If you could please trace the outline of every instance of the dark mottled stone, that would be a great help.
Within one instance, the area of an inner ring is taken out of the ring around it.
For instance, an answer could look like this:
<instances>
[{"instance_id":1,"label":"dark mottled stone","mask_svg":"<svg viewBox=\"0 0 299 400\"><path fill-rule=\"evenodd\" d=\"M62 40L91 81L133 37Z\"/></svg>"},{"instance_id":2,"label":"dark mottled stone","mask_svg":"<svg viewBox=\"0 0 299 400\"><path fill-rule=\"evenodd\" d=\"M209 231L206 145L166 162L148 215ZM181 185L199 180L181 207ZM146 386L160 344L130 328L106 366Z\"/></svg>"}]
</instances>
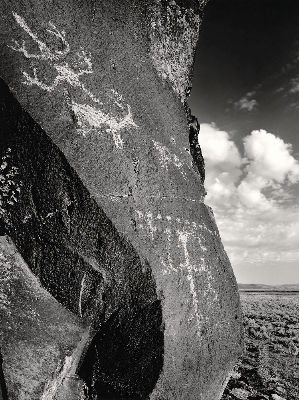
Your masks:
<instances>
[{"instance_id":1,"label":"dark mottled stone","mask_svg":"<svg viewBox=\"0 0 299 400\"><path fill-rule=\"evenodd\" d=\"M192 114L190 109L187 104L185 105L187 118L189 129L189 134L190 152L193 159L195 169L197 170L200 175L203 184L205 180L205 164L201 149L199 142L200 125L196 117Z\"/></svg>"},{"instance_id":2,"label":"dark mottled stone","mask_svg":"<svg viewBox=\"0 0 299 400\"><path fill-rule=\"evenodd\" d=\"M8 400L8 395L7 390L4 373L3 372L3 360L1 352L0 353L0 399L3 400Z\"/></svg>"},{"instance_id":3,"label":"dark mottled stone","mask_svg":"<svg viewBox=\"0 0 299 400\"><path fill-rule=\"evenodd\" d=\"M103 211L91 197L76 174L68 164L64 156L43 131L21 107L9 91L2 80L0 86L1 159L8 153L6 169L15 171L10 177L9 193L6 197L2 197L1 212L7 234L11 237L33 273L38 277L42 285L63 305L84 319L91 327L91 338L96 335L92 343L102 336L96 333L99 328L109 334L106 345L113 339L114 331L109 331L111 316L117 319L117 328L127 340L134 339L135 348L128 349L126 342L117 344L119 353L125 352L127 359L126 368L128 377L132 376L131 369L136 372L137 362L134 357L135 352L139 352L137 373L148 366L148 361L152 356L156 363L150 365L153 369L147 388L148 393L153 389L162 367L163 359L163 330L160 300L157 299L155 283L148 262L140 258L132 246L115 228ZM146 333L140 321L140 314L148 328ZM109 385L116 385L111 375Z\"/></svg>"},{"instance_id":4,"label":"dark mottled stone","mask_svg":"<svg viewBox=\"0 0 299 400\"><path fill-rule=\"evenodd\" d=\"M34 162L20 190L21 203L27 204L23 211L19 202L16 207L19 215L14 217L9 231L33 271L60 302L90 321L96 310L111 326L121 330L116 319L109 320L120 308L129 321L132 312L143 318L143 307L150 312L151 305L160 300L164 325L163 366L156 385L148 396L151 400L188 399L214 400L220 397L226 379L242 350L241 313L237 285L229 260L224 250L212 211L205 203L204 164L198 142L198 123L186 115L185 104L190 91L193 60L205 1L200 0L198 9L190 1L164 2L158 0L64 1L32 1L27 5L16 0L4 0L1 24L4 45L0 48L0 74L15 94L20 104L44 130L63 153L65 158L37 136L30 135L30 155ZM5 156L17 164L22 175L24 170L20 155L28 162L29 154L24 153L24 142L19 140L15 151ZM118 372L102 368L96 361L91 371L94 375L112 376ZM133 395L142 392L121 374L122 384ZM95 376L93 388L113 392L115 385L104 386ZM105 341L99 333L99 342L91 344L93 349L106 347ZM8 193L12 188L11 199L18 196L11 184L6 184ZM26 236L26 225L36 233ZM18 181L18 172L12 169L10 174ZM147 397L148 388L139 395ZM102 318L96 331L102 330ZM128 396L122 388L119 396ZM144 305L136 311L136 304ZM49 19L55 26L49 27ZM62 171L73 171L65 175Z\"/></svg>"}]
</instances>

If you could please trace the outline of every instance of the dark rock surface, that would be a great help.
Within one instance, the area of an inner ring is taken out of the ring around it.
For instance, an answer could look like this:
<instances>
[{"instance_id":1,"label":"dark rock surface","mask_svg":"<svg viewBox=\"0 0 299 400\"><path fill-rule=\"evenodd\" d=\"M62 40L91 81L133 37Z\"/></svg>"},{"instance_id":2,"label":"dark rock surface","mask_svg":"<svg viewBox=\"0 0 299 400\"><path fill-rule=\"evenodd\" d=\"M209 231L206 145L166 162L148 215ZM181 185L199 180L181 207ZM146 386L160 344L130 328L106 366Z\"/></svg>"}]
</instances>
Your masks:
<instances>
[{"instance_id":1,"label":"dark rock surface","mask_svg":"<svg viewBox=\"0 0 299 400\"><path fill-rule=\"evenodd\" d=\"M129 374L120 382L106 370L112 392L116 384L121 394L138 398L151 392L162 369L163 357L163 331L161 305L156 293L156 289L147 260L141 259L124 237L118 233L103 211L91 197L60 151L11 95L6 85L1 81L0 100L0 125L3 129L1 139L1 162L2 176L1 215L4 221L6 233L12 238L30 269L48 293L48 307L56 305L50 294L62 305L80 317L74 320L74 330L78 330L81 324L91 329L85 343L91 342L89 351L94 353L99 344L95 333L101 328L109 335L104 345L114 347L118 337L117 352L124 353L126 368L130 371L140 365L134 376ZM10 269L8 280L10 285L1 297L7 300L4 316L10 326L19 323L19 316L26 307L26 296L13 290L11 285L18 276ZM23 367L22 363L13 365L11 352L5 348L8 338L4 333L2 345L4 354L8 360L7 374L10 384L8 388L12 396L21 396L14 382L15 370ZM26 347L24 336L10 341L14 348L22 345ZM40 310L43 320L40 326L44 329L49 329L47 320ZM52 315L58 315L61 320L66 312L60 305L62 311L53 311ZM146 378L148 383L145 394L140 384ZM14 316L10 314L17 297L18 302ZM128 348L125 340L134 340L134 347ZM68 330L54 325L68 337ZM45 374L40 380L40 385L47 382ZM152 369L150 377L145 377L145 372L150 370L149 365ZM111 327L111 318L118 320ZM145 333L140 321L148 328ZM15 326L9 328L18 335ZM120 360L120 367L124 368L124 360ZM54 336L53 345L59 346ZM51 373L57 367L51 364ZM20 382L26 392L26 383ZM34 295L34 286L29 296ZM134 386L139 378L139 387ZM98 383L96 377L91 384ZM103 356L105 363L109 364L108 360ZM29 305L28 310L33 313Z\"/></svg>"},{"instance_id":2,"label":"dark rock surface","mask_svg":"<svg viewBox=\"0 0 299 400\"><path fill-rule=\"evenodd\" d=\"M7 387L3 370L3 358L1 352L0 354L0 399L3 400L8 400Z\"/></svg>"},{"instance_id":3,"label":"dark rock surface","mask_svg":"<svg viewBox=\"0 0 299 400\"><path fill-rule=\"evenodd\" d=\"M81 348L85 343L88 337L88 331L80 319L67 310L52 297L45 289L41 288L39 280L32 273L9 238L2 236L0 240L0 262L1 268L0 279L1 283L0 296L1 336L0 336L3 361L2 368L8 395L4 400L25 399L40 399L43 392L46 393L44 399L53 398L46 395L50 393L54 395L64 392L76 370L81 352ZM79 399L79 392L83 392L83 381L74 392L72 399ZM64 395L65 399L70 398Z\"/></svg>"},{"instance_id":4,"label":"dark rock surface","mask_svg":"<svg viewBox=\"0 0 299 400\"><path fill-rule=\"evenodd\" d=\"M155 0L149 1L32 1L27 4L4 0L0 18L2 34L0 72L20 103L41 126L65 155L68 163L35 122L22 112L20 121L4 100L2 117L7 127L2 161L9 165L9 177L3 184L6 190L5 227L33 272L58 301L92 325L95 333L86 354L93 366L87 377L80 369L82 376L95 391L101 391L108 398L146 398L150 393L150 399L191 399L214 400L220 397L226 377L241 352L241 316L236 282L228 259L221 242L211 209L204 204L204 165L198 141L198 125L185 106L191 83L191 71L204 2ZM155 354L161 357L161 322L164 326L163 365L155 359ZM151 350L152 358L145 363L143 349L144 339ZM90 350L95 347L104 350L105 362ZM126 375L126 363L128 351L132 355L131 372ZM109 336L125 353L115 348L109 350ZM119 354L124 354L116 368L110 368ZM149 334L142 336L137 326L144 326ZM121 336L128 331L132 332L123 343ZM10 137L19 137L12 146ZM108 333L115 330L116 338ZM135 353L137 343L141 349ZM159 315L160 299L162 311Z\"/></svg>"}]
</instances>

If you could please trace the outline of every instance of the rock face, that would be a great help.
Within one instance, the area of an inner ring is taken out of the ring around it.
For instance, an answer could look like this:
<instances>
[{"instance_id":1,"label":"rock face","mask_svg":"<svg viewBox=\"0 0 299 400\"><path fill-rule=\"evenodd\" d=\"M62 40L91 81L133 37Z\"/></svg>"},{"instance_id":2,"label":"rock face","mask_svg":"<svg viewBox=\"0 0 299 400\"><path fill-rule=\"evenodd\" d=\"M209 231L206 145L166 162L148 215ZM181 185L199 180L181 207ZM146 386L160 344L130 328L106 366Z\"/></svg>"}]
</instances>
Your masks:
<instances>
[{"instance_id":1,"label":"rock face","mask_svg":"<svg viewBox=\"0 0 299 400\"><path fill-rule=\"evenodd\" d=\"M8 389L13 397L20 398L25 395L17 386L23 386L28 399L38 398L40 385L48 383L44 398L52 398L49 393L72 400L75 395L66 396L63 386L64 377L57 377L49 384L51 374L57 369L59 360L66 361L59 374L70 376L82 375L88 383L93 374L87 377L81 372L82 354L99 352L103 363L101 372L108 381L101 391L103 395L111 393L118 387L119 395L114 398L145 398L153 388L163 366L163 329L161 303L156 294L156 287L148 262L140 257L131 245L116 230L103 211L91 197L62 154L43 131L21 107L11 94L5 84L1 82L0 123L4 133L1 137L1 186L1 213L5 227L5 233L12 238L30 269L18 258L13 258L16 251L3 240L1 279L4 283L1 294L4 324L2 346L8 379ZM39 378L35 376L38 371L33 359L45 351L47 355L42 361L48 368ZM50 336L49 341L54 348L49 350L45 345L52 329L57 335ZM73 354L66 359L63 351L65 347ZM18 363L17 358L23 359L22 348L26 359L26 364ZM116 376L114 371L110 371L111 365L116 368L121 377ZM36 380L39 387L32 387L27 383ZM33 340L32 350L29 357L27 349L30 344ZM20 338L19 324L25 329ZM89 388L98 385L95 378ZM121 358L116 361L113 349ZM34 298L38 299L36 310L34 304ZM98 359L90 366L97 367ZM109 345L111 351L104 354ZM27 376L23 378L25 366ZM46 290L41 290L40 283ZM72 312L67 312L62 305Z\"/></svg>"},{"instance_id":2,"label":"rock face","mask_svg":"<svg viewBox=\"0 0 299 400\"><path fill-rule=\"evenodd\" d=\"M4 0L1 18L2 40L0 74L13 92L14 97L3 82L1 88L1 191L1 230L12 239L22 257L16 264L22 269L27 264L34 280L32 296L40 283L47 291L48 301L58 307L57 315L72 326L71 333L51 340L62 350L54 352L45 372L38 377L32 360L31 378L39 382L29 396L24 379L14 383L24 367L12 359L10 348L4 349L7 339L5 332L1 337L4 371L11 398L31 398L144 399L191 399L214 400L220 397L227 377L241 351L241 318L237 287L229 261L223 248L211 209L204 204L204 165L198 141L198 124L185 103L190 90L191 70L204 2L155 0L69 1L33 1L26 5L15 0ZM16 324L17 313L9 318L10 300L6 308L7 324ZM49 379L49 372L57 363L57 377ZM52 324L61 330L64 325L59 318ZM78 377L77 385L68 381L68 375ZM46 330L46 318L40 324ZM21 343L16 333L15 344Z\"/></svg>"}]
</instances>

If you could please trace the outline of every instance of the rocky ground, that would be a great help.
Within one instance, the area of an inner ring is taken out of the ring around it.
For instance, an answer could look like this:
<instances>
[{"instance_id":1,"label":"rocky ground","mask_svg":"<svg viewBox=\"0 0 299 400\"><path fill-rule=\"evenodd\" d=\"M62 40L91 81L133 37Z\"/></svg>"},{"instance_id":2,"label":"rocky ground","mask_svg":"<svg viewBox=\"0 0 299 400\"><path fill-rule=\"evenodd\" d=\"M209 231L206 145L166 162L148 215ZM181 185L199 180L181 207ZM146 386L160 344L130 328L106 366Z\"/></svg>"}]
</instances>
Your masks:
<instances>
[{"instance_id":1,"label":"rocky ground","mask_svg":"<svg viewBox=\"0 0 299 400\"><path fill-rule=\"evenodd\" d=\"M299 399L299 294L273 294L241 293L241 300L244 314L245 348L244 356L236 368L225 390L222 400L294 400Z\"/></svg>"}]
</instances>

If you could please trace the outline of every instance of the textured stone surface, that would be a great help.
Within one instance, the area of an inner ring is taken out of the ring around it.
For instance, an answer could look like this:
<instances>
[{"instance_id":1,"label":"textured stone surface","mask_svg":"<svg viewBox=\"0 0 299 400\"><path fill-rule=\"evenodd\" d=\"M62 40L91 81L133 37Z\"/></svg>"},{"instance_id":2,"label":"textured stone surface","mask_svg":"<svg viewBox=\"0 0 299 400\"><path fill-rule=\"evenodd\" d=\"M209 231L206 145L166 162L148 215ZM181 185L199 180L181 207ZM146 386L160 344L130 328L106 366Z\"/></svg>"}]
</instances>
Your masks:
<instances>
[{"instance_id":1,"label":"textured stone surface","mask_svg":"<svg viewBox=\"0 0 299 400\"><path fill-rule=\"evenodd\" d=\"M6 85L1 81L0 100L1 152L2 185L9 188L1 193L1 214L6 232L13 240L29 267L17 256L10 262L16 251L4 243L1 261L1 308L3 312L1 342L9 393L13 398L28 399L36 398L44 391L43 400L58 398L71 400L81 396L77 390L63 389L65 375L81 377L80 366L88 347L92 354L104 344L122 355L117 367L120 372L141 366L133 375L125 375L121 383L108 368L102 368L108 380L106 392L113 391L115 384L122 396L142 398L151 392L162 368L163 358L163 330L161 306L148 262L140 257L123 236L118 233L103 211L91 197L60 151L11 95ZM64 361L64 347L71 348L73 354ZM112 355L108 353L102 358L108 367ZM50 376L57 370L59 375L51 381ZM105 340L97 331L106 331ZM19 323L23 327L22 333L17 327ZM146 380L147 384L145 388L140 384ZM65 310L62 305L78 317ZM67 397L65 390L71 392ZM41 284L47 291L41 289Z\"/></svg>"},{"instance_id":2,"label":"textured stone surface","mask_svg":"<svg viewBox=\"0 0 299 400\"><path fill-rule=\"evenodd\" d=\"M71 374L71 368L75 369L78 362L75 355L76 346L84 339L86 333L82 322L59 304L46 290L41 288L38 279L33 275L9 238L2 236L0 240L0 260L1 268L0 279L1 283L0 300L1 329L0 338L3 360L3 372L8 395L4 399L38 399L44 390L51 389L54 394L58 388L56 382L60 376L62 382L66 377L61 377L64 366L69 362L70 366L68 377L69 379Z\"/></svg>"},{"instance_id":3,"label":"textured stone surface","mask_svg":"<svg viewBox=\"0 0 299 400\"><path fill-rule=\"evenodd\" d=\"M173 89L181 98L183 102L188 95L191 87L191 76L190 72L193 65L193 60L199 33L203 9L208 0L196 1L168 1L152 0L150 7L150 50L153 63L161 78L169 81Z\"/></svg>"},{"instance_id":4,"label":"textured stone surface","mask_svg":"<svg viewBox=\"0 0 299 400\"><path fill-rule=\"evenodd\" d=\"M156 325L146 330L157 332L160 325L159 313L153 304L161 298L164 329L163 368L159 375L151 374L157 381L151 391L150 399L191 399L214 400L219 398L223 385L241 350L241 329L239 301L235 279L221 241L211 209L204 204L204 165L197 139L198 127L185 102L190 89L191 68L204 2L182 1L52 1L32 2L27 5L15 1L4 1L1 22L2 39L0 74L8 84L21 104L42 127L63 152L94 200L90 219L81 221L87 234L76 228L63 238L65 260L95 246L93 232L96 217L92 217L97 203L119 231L128 238L140 255L149 261L152 290L147 302L146 315L152 315ZM118 316L112 312L104 327L100 326L95 339L102 350L108 347L106 330L135 331L132 325L144 325L142 312L119 329ZM60 220L56 219L52 226L41 230L46 237L58 236L54 246L62 241L58 229L69 230L69 208L74 200L68 193L60 199ZM87 351L93 370L85 380L89 381L91 373L97 376L92 389L106 390L107 376L102 370L104 362ZM52 163L42 177L49 176L46 186L37 175L37 196L47 200L50 188L57 185L57 175L51 180L51 172L57 157L50 153L49 159ZM15 162L10 165L11 180L4 182L12 208L22 187L9 184L18 179ZM89 264L95 263L87 251L79 258L78 275L82 274L87 257ZM67 293L61 297L52 289L52 293L62 303L76 312L68 298L74 296ZM131 291L144 278L133 271ZM125 375L117 369L108 372L121 382ZM48 259L58 264L60 252L53 251ZM116 263L120 254L112 255L109 246L104 249ZM113 398L123 398L120 389L114 388ZM23 241L23 235L16 229L14 241ZM144 398L145 394L134 387L137 398ZM56 285L60 291L65 284L62 278ZM36 255L30 255L32 260L38 258L41 251L39 247ZM109 351L113 360L117 360L117 352ZM82 207L83 201L79 192L77 203ZM36 224L37 232L43 224L40 220ZM33 247L27 242L22 251ZM78 297L75 284L72 294ZM115 235L110 245L119 240ZM109 296L116 296L111 289ZM122 287L114 287L116 293ZM134 346L128 342L124 347ZM135 367L141 369L137 361Z\"/></svg>"}]
</instances>

